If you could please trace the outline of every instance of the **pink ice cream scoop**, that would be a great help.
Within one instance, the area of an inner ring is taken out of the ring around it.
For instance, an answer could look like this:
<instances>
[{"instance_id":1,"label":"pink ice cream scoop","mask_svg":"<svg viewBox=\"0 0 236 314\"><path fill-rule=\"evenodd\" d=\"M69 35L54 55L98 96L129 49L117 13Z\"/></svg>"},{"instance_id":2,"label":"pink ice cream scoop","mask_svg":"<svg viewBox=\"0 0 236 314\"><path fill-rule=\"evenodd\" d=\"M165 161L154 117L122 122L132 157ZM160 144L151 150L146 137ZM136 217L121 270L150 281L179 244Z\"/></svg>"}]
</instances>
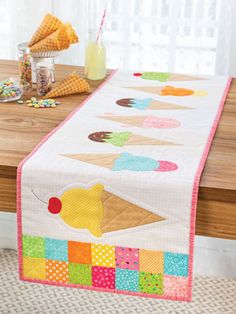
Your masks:
<instances>
[{"instance_id":1,"label":"pink ice cream scoop","mask_svg":"<svg viewBox=\"0 0 236 314\"><path fill-rule=\"evenodd\" d=\"M143 122L143 124L142 126L146 128L175 128L179 126L180 126L180 122L177 120L170 118L165 118L154 116L147 116Z\"/></svg>"},{"instance_id":2,"label":"pink ice cream scoop","mask_svg":"<svg viewBox=\"0 0 236 314\"><path fill-rule=\"evenodd\" d=\"M156 170L155 168L155 171L162 172L174 171L174 170L178 169L178 168L177 164L176 164L172 162L160 160L157 162L159 162L159 166Z\"/></svg>"}]
</instances>

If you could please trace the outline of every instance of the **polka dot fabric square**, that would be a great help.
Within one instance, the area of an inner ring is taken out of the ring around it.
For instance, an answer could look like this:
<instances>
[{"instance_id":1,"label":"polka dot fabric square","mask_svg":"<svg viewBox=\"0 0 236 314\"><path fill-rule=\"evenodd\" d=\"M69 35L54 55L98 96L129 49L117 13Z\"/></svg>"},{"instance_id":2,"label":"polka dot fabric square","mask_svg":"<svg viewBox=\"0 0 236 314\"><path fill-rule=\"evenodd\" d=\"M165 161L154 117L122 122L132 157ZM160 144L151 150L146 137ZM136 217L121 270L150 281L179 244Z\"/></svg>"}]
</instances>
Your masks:
<instances>
[{"instance_id":1,"label":"polka dot fabric square","mask_svg":"<svg viewBox=\"0 0 236 314\"><path fill-rule=\"evenodd\" d=\"M92 265L95 266L116 267L115 266L115 248L114 246L99 244L92 244Z\"/></svg>"},{"instance_id":2,"label":"polka dot fabric square","mask_svg":"<svg viewBox=\"0 0 236 314\"><path fill-rule=\"evenodd\" d=\"M161 274L155 274L143 272L140 272L139 276L140 284L140 292L146 293L149 294L155 294L162 295L163 293L163 275Z\"/></svg>"},{"instance_id":3,"label":"polka dot fabric square","mask_svg":"<svg viewBox=\"0 0 236 314\"><path fill-rule=\"evenodd\" d=\"M180 254L176 253L165 252L164 257L164 272L166 275L181 276L188 276L188 255L184 254Z\"/></svg>"},{"instance_id":4,"label":"polka dot fabric square","mask_svg":"<svg viewBox=\"0 0 236 314\"><path fill-rule=\"evenodd\" d=\"M120 247L116 247L115 250L115 259L116 267L124 269L137 270L139 270L139 249Z\"/></svg>"},{"instance_id":5,"label":"polka dot fabric square","mask_svg":"<svg viewBox=\"0 0 236 314\"><path fill-rule=\"evenodd\" d=\"M69 241L68 244L68 258L69 262L81 264L91 264L91 245L90 243L86 243Z\"/></svg>"},{"instance_id":6,"label":"polka dot fabric square","mask_svg":"<svg viewBox=\"0 0 236 314\"><path fill-rule=\"evenodd\" d=\"M79 264L69 263L69 281L70 283L83 285L90 286L92 285L92 280L91 265L83 264Z\"/></svg>"},{"instance_id":7,"label":"polka dot fabric square","mask_svg":"<svg viewBox=\"0 0 236 314\"><path fill-rule=\"evenodd\" d=\"M139 273L138 271L125 269L116 268L116 289L118 290L129 291L138 292L139 290Z\"/></svg>"},{"instance_id":8,"label":"polka dot fabric square","mask_svg":"<svg viewBox=\"0 0 236 314\"><path fill-rule=\"evenodd\" d=\"M45 259L41 258L35 258L27 257L23 257L23 274L25 278L38 279L42 280L46 279L46 263Z\"/></svg>"},{"instance_id":9,"label":"polka dot fabric square","mask_svg":"<svg viewBox=\"0 0 236 314\"><path fill-rule=\"evenodd\" d=\"M158 251L148 250L141 249L139 252L139 267L140 271L153 273L160 274L164 272L164 254L162 251Z\"/></svg>"},{"instance_id":10,"label":"polka dot fabric square","mask_svg":"<svg viewBox=\"0 0 236 314\"><path fill-rule=\"evenodd\" d=\"M45 246L46 255L45 253L46 258L51 260L68 261L68 245L67 241L63 240L57 240L46 238L45 243L46 248Z\"/></svg>"},{"instance_id":11,"label":"polka dot fabric square","mask_svg":"<svg viewBox=\"0 0 236 314\"><path fill-rule=\"evenodd\" d=\"M111 289L115 289L115 268L103 267L97 266L93 266L92 269L92 286L95 287Z\"/></svg>"},{"instance_id":12,"label":"polka dot fabric square","mask_svg":"<svg viewBox=\"0 0 236 314\"><path fill-rule=\"evenodd\" d=\"M38 258L44 258L45 256L45 242L44 238L25 235L23 237L23 256L26 256Z\"/></svg>"},{"instance_id":13,"label":"polka dot fabric square","mask_svg":"<svg viewBox=\"0 0 236 314\"><path fill-rule=\"evenodd\" d=\"M68 283L68 263L66 262L51 260L46 260L46 279L50 281L65 283Z\"/></svg>"},{"instance_id":14,"label":"polka dot fabric square","mask_svg":"<svg viewBox=\"0 0 236 314\"><path fill-rule=\"evenodd\" d=\"M174 297L178 297L187 298L188 296L188 278L186 277L177 277L165 275L164 278L164 288L165 296Z\"/></svg>"}]
</instances>

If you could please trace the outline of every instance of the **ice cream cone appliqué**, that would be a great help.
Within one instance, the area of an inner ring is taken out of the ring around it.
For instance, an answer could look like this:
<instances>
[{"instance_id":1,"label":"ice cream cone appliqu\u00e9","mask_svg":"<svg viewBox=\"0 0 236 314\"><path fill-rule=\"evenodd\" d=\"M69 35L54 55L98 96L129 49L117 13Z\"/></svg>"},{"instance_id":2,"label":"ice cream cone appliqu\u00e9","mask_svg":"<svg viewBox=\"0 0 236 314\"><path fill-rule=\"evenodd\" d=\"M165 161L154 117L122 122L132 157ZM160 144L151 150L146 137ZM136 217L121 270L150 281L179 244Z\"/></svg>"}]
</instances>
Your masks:
<instances>
[{"instance_id":1,"label":"ice cream cone appliqu\u00e9","mask_svg":"<svg viewBox=\"0 0 236 314\"><path fill-rule=\"evenodd\" d=\"M100 237L105 233L132 228L158 222L164 220L164 218L134 204L133 204L118 196L105 190L103 184L96 184L87 189L81 188L70 188L58 197L53 197L48 200L48 211L52 214L58 215L66 225L76 229L86 229L95 237Z\"/></svg>"},{"instance_id":2,"label":"ice cream cone appliqu\u00e9","mask_svg":"<svg viewBox=\"0 0 236 314\"><path fill-rule=\"evenodd\" d=\"M145 72L141 73L136 73L132 74L136 77L139 77L146 80L155 80L160 82L177 81L185 81L202 80L206 80L206 78L203 78L195 76L190 75L173 73L163 72Z\"/></svg>"},{"instance_id":3,"label":"ice cream cone appliqu\u00e9","mask_svg":"<svg viewBox=\"0 0 236 314\"><path fill-rule=\"evenodd\" d=\"M186 88L170 86L133 86L129 87L126 87L129 89L150 93L156 94L160 96L175 96L179 97L190 96L203 96L207 95L207 92L205 91L194 90Z\"/></svg>"},{"instance_id":4,"label":"ice cream cone appliqu\u00e9","mask_svg":"<svg viewBox=\"0 0 236 314\"><path fill-rule=\"evenodd\" d=\"M89 135L88 138L92 141L100 143L104 143L111 144L115 146L122 147L126 145L168 145L172 146L179 145L174 143L162 140L160 140L140 135L134 134L131 132L117 132L103 131L99 131L101 132L96 132Z\"/></svg>"},{"instance_id":5,"label":"ice cream cone appliqu\u00e9","mask_svg":"<svg viewBox=\"0 0 236 314\"><path fill-rule=\"evenodd\" d=\"M160 117L151 115L149 116L122 116L114 115L110 114L112 115L98 116L98 118L99 118L119 123L123 125L132 126L142 128L155 128L159 129L166 128L176 128L180 126L180 122L178 120L171 118Z\"/></svg>"},{"instance_id":6,"label":"ice cream cone appliqu\u00e9","mask_svg":"<svg viewBox=\"0 0 236 314\"><path fill-rule=\"evenodd\" d=\"M104 167L112 171L124 171L145 172L149 171L162 172L176 171L178 168L177 164L169 161L161 160L156 160L152 158L143 156L139 156L124 152L125 153L117 154L67 154L61 156L83 162L101 167Z\"/></svg>"},{"instance_id":7,"label":"ice cream cone appliqu\u00e9","mask_svg":"<svg viewBox=\"0 0 236 314\"><path fill-rule=\"evenodd\" d=\"M150 98L139 99L133 98L123 98L125 99L120 99L116 101L116 104L123 107L127 108L131 108L139 110L184 110L193 109L190 107L188 107L170 103L164 102Z\"/></svg>"}]
</instances>

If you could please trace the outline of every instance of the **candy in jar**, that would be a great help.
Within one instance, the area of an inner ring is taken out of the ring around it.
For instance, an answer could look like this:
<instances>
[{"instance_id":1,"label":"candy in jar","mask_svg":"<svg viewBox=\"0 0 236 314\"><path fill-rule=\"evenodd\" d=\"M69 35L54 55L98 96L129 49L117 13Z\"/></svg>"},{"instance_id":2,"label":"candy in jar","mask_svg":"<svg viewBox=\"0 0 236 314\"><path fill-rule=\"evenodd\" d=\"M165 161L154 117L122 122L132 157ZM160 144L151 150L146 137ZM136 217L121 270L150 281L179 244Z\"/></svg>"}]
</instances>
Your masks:
<instances>
[{"instance_id":1,"label":"candy in jar","mask_svg":"<svg viewBox=\"0 0 236 314\"><path fill-rule=\"evenodd\" d=\"M31 61L31 57L29 47L27 47L27 43L22 43L18 45L19 64L20 78L20 82L24 87L24 85L28 86L32 84L32 76Z\"/></svg>"},{"instance_id":2,"label":"candy in jar","mask_svg":"<svg viewBox=\"0 0 236 314\"><path fill-rule=\"evenodd\" d=\"M37 93L39 96L43 96L45 95L51 90L53 82L53 69L51 65L47 65L39 64L38 63L36 72L37 86Z\"/></svg>"}]
</instances>

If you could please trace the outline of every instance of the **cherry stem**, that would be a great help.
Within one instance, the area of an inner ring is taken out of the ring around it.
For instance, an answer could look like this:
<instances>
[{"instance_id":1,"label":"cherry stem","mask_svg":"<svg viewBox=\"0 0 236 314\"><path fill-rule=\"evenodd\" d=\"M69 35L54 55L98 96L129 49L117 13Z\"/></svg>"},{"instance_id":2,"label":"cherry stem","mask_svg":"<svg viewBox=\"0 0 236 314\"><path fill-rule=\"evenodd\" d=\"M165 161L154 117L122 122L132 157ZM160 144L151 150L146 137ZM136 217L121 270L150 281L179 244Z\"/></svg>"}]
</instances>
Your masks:
<instances>
[{"instance_id":1,"label":"cherry stem","mask_svg":"<svg viewBox=\"0 0 236 314\"><path fill-rule=\"evenodd\" d=\"M46 204L48 203L42 200L37 196L33 190L32 188L31 190L32 194L41 202L45 204Z\"/></svg>"}]
</instances>

